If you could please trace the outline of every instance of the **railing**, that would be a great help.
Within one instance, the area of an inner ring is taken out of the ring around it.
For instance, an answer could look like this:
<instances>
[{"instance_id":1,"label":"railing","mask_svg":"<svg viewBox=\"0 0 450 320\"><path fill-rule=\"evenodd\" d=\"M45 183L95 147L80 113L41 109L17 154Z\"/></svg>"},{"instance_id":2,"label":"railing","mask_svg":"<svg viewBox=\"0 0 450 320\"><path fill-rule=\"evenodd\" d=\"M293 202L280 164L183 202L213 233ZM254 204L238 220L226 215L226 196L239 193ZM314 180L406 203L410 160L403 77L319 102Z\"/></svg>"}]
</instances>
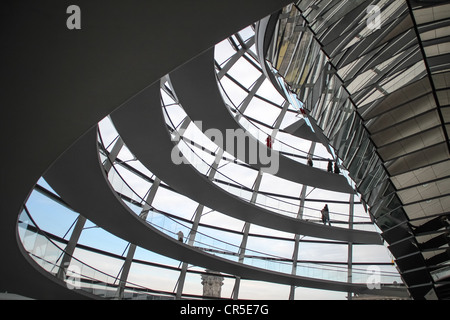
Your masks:
<instances>
[{"instance_id":1,"label":"railing","mask_svg":"<svg viewBox=\"0 0 450 320\"><path fill-rule=\"evenodd\" d=\"M216 175L223 178L225 182L230 180L230 184L223 183L217 184L221 188L230 193L241 198L243 200L248 202L252 196L252 192L248 191L248 188L234 179L231 178L224 174L220 170L215 169L200 156L189 143L180 137L176 146L182 153L185 159L196 169L203 175L207 175L210 170L214 170ZM296 217L300 208L299 204L279 199L275 197L258 193L254 204L261 207L274 212L292 217ZM320 209L307 207L303 207L304 211L303 216L304 219L308 219L308 221L320 223L321 219ZM169 128L173 132L175 137L177 134L177 126L172 121L170 113L163 102L164 117ZM333 223L333 217L336 218L342 216L348 220L348 214L331 211L330 216ZM360 218L369 218L361 216ZM345 222L341 220L340 223Z\"/></svg>"},{"instance_id":2,"label":"railing","mask_svg":"<svg viewBox=\"0 0 450 320\"><path fill-rule=\"evenodd\" d=\"M240 245L221 240L201 232L197 231L193 246L204 251L233 261L237 261L239 256ZM292 271L292 260L279 256L255 250L246 247L244 264L269 270L290 274ZM174 239L178 239L177 231L182 231L187 240L191 229L191 226L172 217L150 205L151 209L149 212L147 223ZM297 268L297 275L329 280L335 280L339 279L345 282L347 281L348 273L347 269L340 266L324 265L319 267L318 264L308 264L300 262ZM117 170L115 164L107 177L115 190L125 203L129 204L130 198L136 203L143 205L146 201L134 191L132 187L122 176ZM385 282L400 281L397 274L387 272L383 272L379 274ZM354 269L352 273L359 279L367 278L371 276L370 271L358 270ZM100 150L104 150L100 132L99 136ZM110 160L103 154L102 158L108 161Z\"/></svg>"},{"instance_id":3,"label":"railing","mask_svg":"<svg viewBox=\"0 0 450 320\"><path fill-rule=\"evenodd\" d=\"M225 104L235 116L238 120L239 125L259 141L265 143L266 139L273 129L272 127L268 129L269 132L262 130L260 126L256 125L253 120L240 111L240 110L230 98L221 81L217 79L218 86L221 92ZM309 153L273 136L273 149L279 151L282 155L290 158L295 161L306 164ZM269 64L269 67L283 90L284 90L285 98L297 111L296 117L302 114L299 110L303 108L303 104L288 87L288 85L282 76ZM330 158L321 156L313 155L314 167L327 171L328 169L328 161L330 160L335 164L338 160L337 156L334 154L333 149L330 144L330 149L333 154ZM351 177L346 169L340 166L340 174L344 176L352 188L356 189L356 183ZM314 133L314 131L308 117L303 115L301 116ZM252 99L258 96L256 94ZM238 82L235 78L234 81Z\"/></svg>"},{"instance_id":4,"label":"railing","mask_svg":"<svg viewBox=\"0 0 450 320\"><path fill-rule=\"evenodd\" d=\"M49 236L45 231L41 230L34 221L26 205L19 218L18 229L18 233L24 248L35 262L46 271L57 278L60 268L64 268L61 279L61 284L72 290L84 291L102 298L109 299L118 299L116 294L119 283L117 276L110 275L87 264L73 256L70 257L70 265L61 266L62 257L67 254L63 248L67 244L60 240L56 241ZM134 283L126 282L125 287L125 297L131 297L143 299L173 299L172 293L164 292L150 289Z\"/></svg>"},{"instance_id":5,"label":"railing","mask_svg":"<svg viewBox=\"0 0 450 320\"><path fill-rule=\"evenodd\" d=\"M239 109L230 98L223 85L219 80L217 80L218 86L222 95L225 104L236 117L239 116L238 124L254 138L264 144L268 135L271 135L271 132L267 132L263 130L257 125L246 115L239 110ZM282 140L283 139L273 138L273 149L286 156L290 156L295 161L306 164L309 152L300 149ZM332 159L319 156L314 156L313 160L318 160L319 165L314 166L326 170L328 161ZM272 131L273 127L267 130Z\"/></svg>"}]
</instances>

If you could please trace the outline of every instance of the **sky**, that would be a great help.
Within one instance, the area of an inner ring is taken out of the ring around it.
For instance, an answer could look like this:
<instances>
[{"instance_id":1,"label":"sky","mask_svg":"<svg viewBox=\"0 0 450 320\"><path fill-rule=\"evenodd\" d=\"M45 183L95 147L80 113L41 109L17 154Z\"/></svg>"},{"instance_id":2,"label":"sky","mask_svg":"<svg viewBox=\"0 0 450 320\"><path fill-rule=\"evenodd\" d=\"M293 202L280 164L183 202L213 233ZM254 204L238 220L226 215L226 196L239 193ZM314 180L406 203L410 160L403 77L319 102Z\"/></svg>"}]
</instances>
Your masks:
<instances>
[{"instance_id":1,"label":"sky","mask_svg":"<svg viewBox=\"0 0 450 320\"><path fill-rule=\"evenodd\" d=\"M78 215L38 193L34 192L28 201L27 206L39 226L45 230L66 238L70 236L71 226ZM174 291L179 272L159 268L133 264L128 281L158 290ZM155 208L190 220L199 204L170 190L160 187L153 204ZM125 253L129 244L88 222L80 237L80 243L120 255ZM287 299L289 294L289 286L246 280L241 283L240 299ZM314 244L300 243L299 259L347 262L347 245ZM247 254L257 255L261 252L288 259L292 258L293 242L255 237L249 237ZM205 243L236 252L241 240L240 236L207 228L200 228L196 239ZM260 190L275 193L280 193L294 197L299 197L302 185L264 173ZM118 259L100 257L96 254L77 249L75 255L86 263L111 275L119 274L122 264ZM281 110L260 99L254 99L244 114L272 126ZM384 246L356 246L354 248L354 262L391 262L391 256ZM257 172L223 161L219 164L220 172L247 187L251 187L255 180ZM241 57L228 73L245 86L249 88L261 74ZM245 223L206 208L201 222L241 232ZM302 288L296 288L296 299L345 299L347 293L333 292ZM150 187L150 183L125 170L119 169L119 173L130 184L140 197L144 198ZM135 258L178 267L180 262L138 248ZM322 199L348 201L348 195L308 187L308 199ZM245 97L244 91L225 77L221 80L224 89L232 102L237 106ZM280 106L284 100L267 79L256 93ZM149 215L148 221L160 225L170 234L174 236L181 226L159 214L155 213ZM256 200L262 204L269 204L292 212L287 214L295 217L300 201L290 200L291 205L262 196ZM109 119L105 118L100 124L101 133L106 146L113 142L118 135ZM285 143L303 151L302 156L310 149L310 142L284 134L277 135ZM130 151L125 146L118 157L152 178L152 173L133 157ZM199 274L188 274L184 292L202 295L201 281ZM328 272L311 267L303 270L307 276L335 279L345 277L347 272ZM220 63L225 62L236 51L225 40L216 46L216 60ZM331 219L348 221L348 204L334 204L330 205ZM319 211L325 202L307 201L304 213L305 218L319 220ZM251 233L283 237L293 239L291 234L253 225L249 228ZM259 266L290 273L290 265L264 262L260 260L250 261L246 258L245 263L255 263ZM214 151L216 146L210 141L206 142L200 131L191 127L185 133L187 137L203 143ZM186 115L180 106L173 106L168 109L176 124ZM355 221L369 221L368 215L359 203L355 207ZM225 278L222 293L222 297L230 297L234 284L234 279ZM118 175L111 174L110 181L113 187L118 191L124 192L123 185ZM316 145L315 156L326 158L332 157L324 146ZM289 112L280 126L283 128L299 119ZM244 41L253 35L253 30L249 27L240 32ZM268 129L262 128L254 135L264 142ZM355 227L375 231L377 227L356 225ZM325 170L326 162L315 162ZM49 188L42 178L38 183ZM218 238L223 242L212 240L208 235ZM363 271L367 266L354 266ZM282 143L274 143L274 149L278 148ZM140 209L131 207L138 214ZM226 188L226 192L238 192ZM393 266L385 269L393 272ZM203 269L190 266L198 271ZM214 160L211 156L209 162Z\"/></svg>"}]
</instances>

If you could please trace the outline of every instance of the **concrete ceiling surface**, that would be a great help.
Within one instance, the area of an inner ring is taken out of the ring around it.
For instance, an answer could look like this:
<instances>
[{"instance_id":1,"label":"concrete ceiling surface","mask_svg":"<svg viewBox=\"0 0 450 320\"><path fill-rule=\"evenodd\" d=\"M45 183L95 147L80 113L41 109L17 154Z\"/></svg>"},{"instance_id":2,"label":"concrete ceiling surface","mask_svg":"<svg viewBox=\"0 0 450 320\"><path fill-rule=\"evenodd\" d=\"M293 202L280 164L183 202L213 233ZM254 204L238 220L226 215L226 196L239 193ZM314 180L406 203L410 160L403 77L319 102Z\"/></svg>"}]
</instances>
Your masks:
<instances>
[{"instance_id":1,"label":"concrete ceiling surface","mask_svg":"<svg viewBox=\"0 0 450 320\"><path fill-rule=\"evenodd\" d=\"M69 30L65 24L69 16L65 11L73 3L66 1L3 1L2 6L1 21L2 25L2 48L0 55L3 64L1 76L2 95L1 99L2 111L0 130L3 138L0 193L2 197L0 215L0 240L5 244L1 267L0 291L6 291L34 298L52 299L81 297L51 281L25 258L17 238L17 218L23 204L37 181L57 158L82 135L129 98L190 59L232 34L286 5L289 1L260 0L215 2L174 0L169 2L104 0L100 1L77 1L81 14L81 30Z\"/></svg>"}]
</instances>

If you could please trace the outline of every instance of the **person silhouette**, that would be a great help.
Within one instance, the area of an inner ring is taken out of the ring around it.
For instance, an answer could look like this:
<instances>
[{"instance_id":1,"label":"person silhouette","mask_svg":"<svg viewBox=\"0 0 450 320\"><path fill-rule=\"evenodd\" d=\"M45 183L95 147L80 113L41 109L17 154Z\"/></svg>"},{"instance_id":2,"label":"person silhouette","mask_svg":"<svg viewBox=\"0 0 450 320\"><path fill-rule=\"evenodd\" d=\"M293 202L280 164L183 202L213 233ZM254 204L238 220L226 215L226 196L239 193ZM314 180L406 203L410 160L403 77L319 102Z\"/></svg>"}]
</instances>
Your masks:
<instances>
[{"instance_id":1,"label":"person silhouette","mask_svg":"<svg viewBox=\"0 0 450 320\"><path fill-rule=\"evenodd\" d=\"M269 134L269 136L267 136L266 140L266 144L269 149L272 149L272 145L273 141L272 142L272 138Z\"/></svg>"},{"instance_id":2,"label":"person silhouette","mask_svg":"<svg viewBox=\"0 0 450 320\"><path fill-rule=\"evenodd\" d=\"M313 163L311 155L309 155L307 160L307 164L312 167L313 165Z\"/></svg>"},{"instance_id":3,"label":"person silhouette","mask_svg":"<svg viewBox=\"0 0 450 320\"><path fill-rule=\"evenodd\" d=\"M328 222L329 226L331 226L329 215L329 211L327 203L321 211L322 217L322 221L324 224L325 226Z\"/></svg>"},{"instance_id":4,"label":"person silhouette","mask_svg":"<svg viewBox=\"0 0 450 320\"><path fill-rule=\"evenodd\" d=\"M339 174L340 172L339 166L338 166L337 162L335 162L334 167L334 173Z\"/></svg>"}]
</instances>

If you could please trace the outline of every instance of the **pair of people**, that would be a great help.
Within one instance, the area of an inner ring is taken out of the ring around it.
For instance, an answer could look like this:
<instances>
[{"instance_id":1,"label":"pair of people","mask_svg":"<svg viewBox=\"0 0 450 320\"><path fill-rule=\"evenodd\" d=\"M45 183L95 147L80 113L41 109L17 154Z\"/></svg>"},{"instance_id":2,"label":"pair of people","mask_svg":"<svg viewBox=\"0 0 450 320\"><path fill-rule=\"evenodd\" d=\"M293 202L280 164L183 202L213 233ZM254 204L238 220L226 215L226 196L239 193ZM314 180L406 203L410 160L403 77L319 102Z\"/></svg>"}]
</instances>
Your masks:
<instances>
[{"instance_id":1,"label":"pair of people","mask_svg":"<svg viewBox=\"0 0 450 320\"><path fill-rule=\"evenodd\" d=\"M328 166L327 171L329 172L333 172L333 164L331 160L328 161ZM334 164L334 173L340 174L340 170L336 162Z\"/></svg>"},{"instance_id":2,"label":"pair of people","mask_svg":"<svg viewBox=\"0 0 450 320\"><path fill-rule=\"evenodd\" d=\"M328 162L328 166L327 171L329 172L333 172L333 163L330 159ZM307 160L307 164L312 167L313 165L313 161L311 155L309 155ZM340 174L340 170L336 162L334 164L334 173Z\"/></svg>"}]
</instances>

